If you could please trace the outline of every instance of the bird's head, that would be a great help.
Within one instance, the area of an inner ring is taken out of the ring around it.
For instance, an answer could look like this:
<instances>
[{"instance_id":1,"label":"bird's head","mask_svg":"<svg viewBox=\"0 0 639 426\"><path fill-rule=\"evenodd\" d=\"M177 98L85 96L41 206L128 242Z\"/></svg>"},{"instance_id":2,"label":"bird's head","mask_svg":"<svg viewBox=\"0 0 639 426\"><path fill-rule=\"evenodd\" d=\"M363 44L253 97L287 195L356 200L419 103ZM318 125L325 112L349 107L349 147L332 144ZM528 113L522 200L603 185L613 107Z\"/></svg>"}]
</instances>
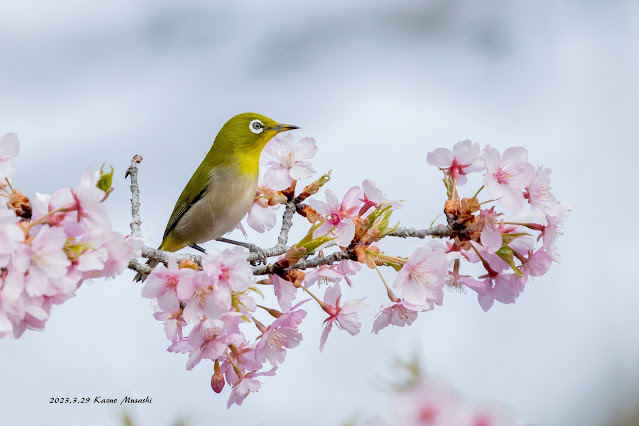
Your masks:
<instances>
[{"instance_id":1,"label":"bird's head","mask_svg":"<svg viewBox=\"0 0 639 426\"><path fill-rule=\"evenodd\" d=\"M272 119L262 115L254 113L244 113L235 116L225 123L216 138L215 145L220 139L221 145L226 145L225 148L231 148L235 153L250 154L259 156L262 150L268 141L278 133L299 128L297 126L286 124L280 124Z\"/></svg>"}]
</instances>

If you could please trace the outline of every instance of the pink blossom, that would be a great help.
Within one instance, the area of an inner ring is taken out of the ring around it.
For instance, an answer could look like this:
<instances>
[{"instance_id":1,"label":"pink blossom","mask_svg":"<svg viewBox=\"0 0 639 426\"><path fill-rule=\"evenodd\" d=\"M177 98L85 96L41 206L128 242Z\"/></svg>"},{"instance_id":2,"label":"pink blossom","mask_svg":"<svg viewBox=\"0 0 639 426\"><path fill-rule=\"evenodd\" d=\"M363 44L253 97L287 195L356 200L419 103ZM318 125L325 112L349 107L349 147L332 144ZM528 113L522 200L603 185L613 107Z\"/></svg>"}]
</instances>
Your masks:
<instances>
[{"instance_id":1,"label":"pink blossom","mask_svg":"<svg viewBox=\"0 0 639 426\"><path fill-rule=\"evenodd\" d=\"M281 190L288 188L294 180L299 180L311 177L315 172L310 163L302 160L310 159L315 155L317 148L314 138L302 138L295 145L295 139L293 135L289 133L280 133L271 139L264 148L262 155L262 159L267 165L272 166L264 173L264 183L274 189Z\"/></svg>"},{"instance_id":2,"label":"pink blossom","mask_svg":"<svg viewBox=\"0 0 639 426\"><path fill-rule=\"evenodd\" d=\"M390 205L395 210L402 207L402 203L399 201L393 201L388 199L385 195L376 185L373 181L367 179L362 182L362 189L359 196L359 201L363 203L363 205L360 210L360 215L364 215L371 207L376 207L386 205Z\"/></svg>"},{"instance_id":3,"label":"pink blossom","mask_svg":"<svg viewBox=\"0 0 639 426\"><path fill-rule=\"evenodd\" d=\"M100 241L100 246L107 250L108 256L103 268L98 275L102 277L112 278L123 273L128 266L130 259L140 257L143 241L140 235L125 236L118 232L105 230L103 239Z\"/></svg>"},{"instance_id":4,"label":"pink blossom","mask_svg":"<svg viewBox=\"0 0 639 426\"><path fill-rule=\"evenodd\" d=\"M459 282L477 292L478 296L478 300L481 307L486 313L493 305L495 300L505 304L509 304L514 303L520 292L518 278L515 274L489 274L488 277L481 281L475 280L469 277L460 277Z\"/></svg>"},{"instance_id":5,"label":"pink blossom","mask_svg":"<svg viewBox=\"0 0 639 426\"><path fill-rule=\"evenodd\" d=\"M25 316L25 309L22 290L23 286L21 274L14 274L11 280L11 272L0 274L0 338L16 338L18 333L16 329L23 320Z\"/></svg>"},{"instance_id":6,"label":"pink blossom","mask_svg":"<svg viewBox=\"0 0 639 426\"><path fill-rule=\"evenodd\" d=\"M83 234L87 229L85 225L90 229L111 229L111 223L105 207L102 202L104 198L105 193L96 186L100 177L100 173L91 169L87 169L81 176L79 185L75 189L67 188L62 188L55 192L49 199L49 210L64 208L73 213L67 213L63 218L61 225L70 237L74 237Z\"/></svg>"},{"instance_id":7,"label":"pink blossom","mask_svg":"<svg viewBox=\"0 0 639 426\"><path fill-rule=\"evenodd\" d=\"M486 172L484 176L484 184L492 198L499 201L503 206L511 210L515 210L519 209L523 206L524 200L523 190L528 187L535 174L535 168L527 162L528 154L527 150L522 147L512 147L507 149L501 158L499 152L495 149L488 146L484 148L484 156L486 164Z\"/></svg>"},{"instance_id":8,"label":"pink blossom","mask_svg":"<svg viewBox=\"0 0 639 426\"><path fill-rule=\"evenodd\" d=\"M231 310L231 287L227 284L219 281L217 277L213 277L208 275L203 272L198 272L191 279L179 280L177 288L177 292L178 298L186 303L184 310L184 319L189 323L196 323L203 317L219 319Z\"/></svg>"},{"instance_id":9,"label":"pink blossom","mask_svg":"<svg viewBox=\"0 0 639 426\"><path fill-rule=\"evenodd\" d=\"M524 259L522 263L521 269L525 276L529 276L538 277L546 274L549 270L552 264L552 259L551 255L542 248L534 252L531 251L528 258Z\"/></svg>"},{"instance_id":10,"label":"pink blossom","mask_svg":"<svg viewBox=\"0 0 639 426\"><path fill-rule=\"evenodd\" d=\"M479 221L483 226L480 238L482 245L492 252L495 253L502 247L503 241L502 235L498 227L499 221L498 217L503 214L494 212L494 208L493 206L490 210L480 209Z\"/></svg>"},{"instance_id":11,"label":"pink blossom","mask_svg":"<svg viewBox=\"0 0 639 426\"><path fill-rule=\"evenodd\" d=\"M230 249L226 249L221 252L214 250L208 250L202 258L202 265L207 275L215 277L222 283L228 283L234 291L239 292L245 291L255 280L250 265L247 260L248 256L248 252L244 249L240 247L235 247Z\"/></svg>"},{"instance_id":12,"label":"pink blossom","mask_svg":"<svg viewBox=\"0 0 639 426\"><path fill-rule=\"evenodd\" d=\"M246 220L248 225L253 229L260 233L271 230L277 224L277 217L275 211L276 206L270 206L262 199L256 199L250 209Z\"/></svg>"},{"instance_id":13,"label":"pink blossom","mask_svg":"<svg viewBox=\"0 0 639 426\"><path fill-rule=\"evenodd\" d=\"M381 330L392 324L396 326L402 327L405 325L411 325L416 320L418 313L422 311L423 309L404 300L398 300L398 301L388 303L382 306L373 324L373 328L372 332L376 334Z\"/></svg>"},{"instance_id":14,"label":"pink blossom","mask_svg":"<svg viewBox=\"0 0 639 426\"><path fill-rule=\"evenodd\" d=\"M452 179L457 181L457 185L464 185L467 181L466 174L472 172L479 172L484 170L484 160L481 155L479 144L473 143L469 140L465 140L454 144L452 152L444 148L439 148L427 154L427 162L432 165L446 171L450 175Z\"/></svg>"},{"instance_id":15,"label":"pink blossom","mask_svg":"<svg viewBox=\"0 0 639 426\"><path fill-rule=\"evenodd\" d=\"M351 300L340 307L341 291L338 283L332 287L328 287L325 293L323 309L330 315L324 322L325 326L320 341L320 351L322 351L333 324L336 321L339 328L346 331L352 335L358 334L362 324L358 320L358 311L368 306L362 303L363 299Z\"/></svg>"},{"instance_id":16,"label":"pink blossom","mask_svg":"<svg viewBox=\"0 0 639 426\"><path fill-rule=\"evenodd\" d=\"M242 342L241 344L234 346L234 348L228 352L221 365L221 372L224 373L226 380L231 386L239 380L239 378L232 364L229 360L229 356L233 361L240 371L244 372L249 371L257 371L262 368L262 363L255 360L255 347L247 342Z\"/></svg>"},{"instance_id":17,"label":"pink blossom","mask_svg":"<svg viewBox=\"0 0 639 426\"><path fill-rule=\"evenodd\" d=\"M251 372L246 374L234 384L228 401L227 408L229 408L233 404L242 405L244 399L251 393L258 392L261 386L261 382L255 379L254 377L263 376L274 376L277 367L273 367L272 369L266 372Z\"/></svg>"},{"instance_id":18,"label":"pink blossom","mask_svg":"<svg viewBox=\"0 0 639 426\"><path fill-rule=\"evenodd\" d=\"M171 312L161 311L157 311L153 314L155 319L159 321L162 321L164 326L166 337L173 342L174 342L183 338L182 330L187 324L183 317L183 310L179 308Z\"/></svg>"},{"instance_id":19,"label":"pink blossom","mask_svg":"<svg viewBox=\"0 0 639 426\"><path fill-rule=\"evenodd\" d=\"M555 215L558 205L557 201L550 191L550 176L551 170L543 167L538 167L533 178L530 183L525 194L526 198L530 204L532 212L536 221L543 225L547 225L546 215Z\"/></svg>"},{"instance_id":20,"label":"pink blossom","mask_svg":"<svg viewBox=\"0 0 639 426\"><path fill-rule=\"evenodd\" d=\"M543 227L543 231L540 237L543 237L543 247L552 257L553 261L558 262L559 258L555 244L557 237L560 233L560 228L564 221L572 210L571 205L566 202L559 202L553 215L546 215L547 222L547 226Z\"/></svg>"},{"instance_id":21,"label":"pink blossom","mask_svg":"<svg viewBox=\"0 0 639 426\"><path fill-rule=\"evenodd\" d=\"M239 344L245 340L241 334L234 333L229 326L229 322L218 319L206 319L199 322L193 329L186 340L189 346L193 349L190 354L187 363L187 369L190 370L200 362L204 358L214 360L224 355L229 344Z\"/></svg>"},{"instance_id":22,"label":"pink blossom","mask_svg":"<svg viewBox=\"0 0 639 426\"><path fill-rule=\"evenodd\" d=\"M356 274L361 268L361 263L347 259L343 259L339 263L330 265L323 265L307 273L304 281L307 288L319 281L320 284L330 284L339 282L343 279L347 280L347 285L352 286L352 282L348 276Z\"/></svg>"},{"instance_id":23,"label":"pink blossom","mask_svg":"<svg viewBox=\"0 0 639 426\"><path fill-rule=\"evenodd\" d=\"M0 206L0 266L4 266L8 264L11 253L15 251L18 246L24 241L25 237L24 233L20 227L16 224L17 220L14 211Z\"/></svg>"},{"instance_id":24,"label":"pink blossom","mask_svg":"<svg viewBox=\"0 0 639 426\"><path fill-rule=\"evenodd\" d=\"M339 246L348 246L351 242L355 234L355 227L351 219L355 216L361 206L359 199L360 187L352 187L347 193L341 203L330 189L326 189L326 203L312 199L309 202L312 208L320 214L326 216L325 222L315 230L314 237L329 235L336 238L332 241Z\"/></svg>"},{"instance_id":25,"label":"pink blossom","mask_svg":"<svg viewBox=\"0 0 639 426\"><path fill-rule=\"evenodd\" d=\"M406 391L399 393L396 402L397 424L403 426L415 426L419 425L438 426L451 426L458 424L451 421L451 417L460 409L460 402L459 398L453 391L448 384L433 380L423 380L413 387Z\"/></svg>"},{"instance_id":26,"label":"pink blossom","mask_svg":"<svg viewBox=\"0 0 639 426\"><path fill-rule=\"evenodd\" d=\"M274 287L274 292L277 298L279 304L282 309L286 311L291 311L292 302L296 296L297 288L290 282L274 274L270 276L270 278Z\"/></svg>"},{"instance_id":27,"label":"pink blossom","mask_svg":"<svg viewBox=\"0 0 639 426\"><path fill-rule=\"evenodd\" d=\"M66 235L62 229L42 225L30 245L23 244L14 254L13 265L19 265L16 269L29 273L25 279L25 290L29 296L52 295L56 290L52 285L52 281L58 281L65 277L68 268L71 264L63 249L67 241Z\"/></svg>"},{"instance_id":28,"label":"pink blossom","mask_svg":"<svg viewBox=\"0 0 639 426\"><path fill-rule=\"evenodd\" d=\"M393 284L395 288L402 289L403 298L408 302L414 305L421 306L426 310L433 309L435 304L441 305L443 301L443 287L448 265L447 256L443 248L438 245L429 244L417 249L408 259L399 272Z\"/></svg>"},{"instance_id":29,"label":"pink blossom","mask_svg":"<svg viewBox=\"0 0 639 426\"><path fill-rule=\"evenodd\" d=\"M161 264L152 271L147 278L142 289L142 296L146 298L156 298L160 309L165 312L172 312L180 309L180 303L177 292L178 283L183 280L193 280L196 271L188 268L178 269L176 259L170 255L168 262L168 268Z\"/></svg>"},{"instance_id":30,"label":"pink blossom","mask_svg":"<svg viewBox=\"0 0 639 426\"><path fill-rule=\"evenodd\" d=\"M256 360L263 363L267 359L274 366L284 361L286 354L286 348L293 348L298 346L302 339L302 334L297 331L297 327L306 314L306 312L302 310L282 315L273 322L262 334L259 341L256 346L255 353Z\"/></svg>"},{"instance_id":31,"label":"pink blossom","mask_svg":"<svg viewBox=\"0 0 639 426\"><path fill-rule=\"evenodd\" d=\"M0 138L0 178L11 178L12 175L15 169L15 157L18 155L20 142L16 134L12 133L7 133Z\"/></svg>"}]
</instances>

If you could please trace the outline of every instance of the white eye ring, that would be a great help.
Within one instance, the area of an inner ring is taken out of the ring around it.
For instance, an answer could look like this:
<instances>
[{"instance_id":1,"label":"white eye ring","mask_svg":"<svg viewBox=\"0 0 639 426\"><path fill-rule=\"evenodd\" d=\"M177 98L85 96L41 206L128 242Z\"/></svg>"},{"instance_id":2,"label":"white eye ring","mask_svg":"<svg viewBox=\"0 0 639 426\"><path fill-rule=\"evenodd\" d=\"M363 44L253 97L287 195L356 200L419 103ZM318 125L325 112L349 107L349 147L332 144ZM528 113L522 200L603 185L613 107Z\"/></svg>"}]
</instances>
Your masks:
<instances>
[{"instance_id":1,"label":"white eye ring","mask_svg":"<svg viewBox=\"0 0 639 426\"><path fill-rule=\"evenodd\" d=\"M250 122L249 127L252 133L257 134L261 133L263 132L265 127L263 121L262 123L259 119L255 119Z\"/></svg>"}]
</instances>

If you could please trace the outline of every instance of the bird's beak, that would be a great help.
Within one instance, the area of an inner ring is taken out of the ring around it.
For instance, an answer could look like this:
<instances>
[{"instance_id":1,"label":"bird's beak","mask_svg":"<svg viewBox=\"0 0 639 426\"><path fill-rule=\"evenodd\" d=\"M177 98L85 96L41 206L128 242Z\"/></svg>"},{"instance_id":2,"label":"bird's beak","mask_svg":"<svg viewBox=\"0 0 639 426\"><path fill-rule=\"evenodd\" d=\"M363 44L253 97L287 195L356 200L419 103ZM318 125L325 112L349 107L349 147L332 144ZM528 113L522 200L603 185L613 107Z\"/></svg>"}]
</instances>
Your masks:
<instances>
[{"instance_id":1,"label":"bird's beak","mask_svg":"<svg viewBox=\"0 0 639 426\"><path fill-rule=\"evenodd\" d=\"M277 124L277 125L270 128L269 130L273 130L277 132L282 132L297 129L299 129L299 127L294 125L284 124Z\"/></svg>"}]
</instances>

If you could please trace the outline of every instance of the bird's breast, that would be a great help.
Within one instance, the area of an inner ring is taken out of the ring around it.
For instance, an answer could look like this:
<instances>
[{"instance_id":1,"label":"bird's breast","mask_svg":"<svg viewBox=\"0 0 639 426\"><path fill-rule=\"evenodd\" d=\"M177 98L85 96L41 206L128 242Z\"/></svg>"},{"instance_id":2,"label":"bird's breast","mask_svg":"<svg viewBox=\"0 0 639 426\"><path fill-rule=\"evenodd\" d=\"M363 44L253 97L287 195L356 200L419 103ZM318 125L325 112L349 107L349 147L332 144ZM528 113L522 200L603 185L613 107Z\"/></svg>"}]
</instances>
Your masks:
<instances>
[{"instance_id":1,"label":"bird's breast","mask_svg":"<svg viewBox=\"0 0 639 426\"><path fill-rule=\"evenodd\" d=\"M197 244L216 239L220 237L234 229L251 207L257 189L258 175L238 172L234 167L217 167L213 169L209 175L209 183L204 194L185 214L177 224L176 231L180 237L191 244Z\"/></svg>"}]
</instances>

